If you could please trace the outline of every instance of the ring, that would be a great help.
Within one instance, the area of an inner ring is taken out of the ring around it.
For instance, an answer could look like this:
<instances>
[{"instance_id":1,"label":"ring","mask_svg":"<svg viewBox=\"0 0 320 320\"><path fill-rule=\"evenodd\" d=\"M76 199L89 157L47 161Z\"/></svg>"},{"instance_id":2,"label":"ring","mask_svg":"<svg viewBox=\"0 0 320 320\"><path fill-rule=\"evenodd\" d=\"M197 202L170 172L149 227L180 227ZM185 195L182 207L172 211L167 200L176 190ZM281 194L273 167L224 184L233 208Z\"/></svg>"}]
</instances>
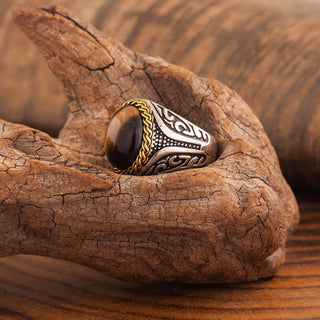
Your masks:
<instances>
[{"instance_id":1,"label":"ring","mask_svg":"<svg viewBox=\"0 0 320 320\"><path fill-rule=\"evenodd\" d=\"M217 144L215 138L204 130L168 109L152 101L143 99L134 99L124 103L111 119L105 138L105 153L115 172L120 174L141 175L152 175L164 172L171 172L179 170L202 167L207 165L215 160L217 156Z\"/></svg>"}]
</instances>

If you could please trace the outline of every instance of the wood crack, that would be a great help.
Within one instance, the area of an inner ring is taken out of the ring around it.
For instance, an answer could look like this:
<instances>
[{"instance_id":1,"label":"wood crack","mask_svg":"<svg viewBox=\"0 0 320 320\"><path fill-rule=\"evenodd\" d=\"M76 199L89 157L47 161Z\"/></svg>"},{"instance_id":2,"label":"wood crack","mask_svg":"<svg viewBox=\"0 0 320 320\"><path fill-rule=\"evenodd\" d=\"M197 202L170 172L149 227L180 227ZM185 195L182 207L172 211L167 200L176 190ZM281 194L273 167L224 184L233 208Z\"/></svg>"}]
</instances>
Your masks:
<instances>
[{"instance_id":1,"label":"wood crack","mask_svg":"<svg viewBox=\"0 0 320 320\"><path fill-rule=\"evenodd\" d=\"M285 251L270 255L285 246L288 233L298 222L298 210L294 196L281 174L275 153L260 123L240 97L222 83L198 77L189 71L160 59L134 53L115 40L104 38L99 32L63 7L37 9L19 9L14 16L15 21L37 46L43 54L53 72L64 86L70 110L67 120L57 139L21 125L0 121L1 134L0 147L0 184L7 186L0 195L0 256L21 253L43 255L80 262L119 279L147 282L173 281L195 283L248 281L273 275L283 263ZM163 104L214 134L219 144L219 156L217 161L204 168L143 177L118 175L111 170L103 151L105 132L112 115L124 101L125 97L149 99Z\"/></svg>"}]
</instances>

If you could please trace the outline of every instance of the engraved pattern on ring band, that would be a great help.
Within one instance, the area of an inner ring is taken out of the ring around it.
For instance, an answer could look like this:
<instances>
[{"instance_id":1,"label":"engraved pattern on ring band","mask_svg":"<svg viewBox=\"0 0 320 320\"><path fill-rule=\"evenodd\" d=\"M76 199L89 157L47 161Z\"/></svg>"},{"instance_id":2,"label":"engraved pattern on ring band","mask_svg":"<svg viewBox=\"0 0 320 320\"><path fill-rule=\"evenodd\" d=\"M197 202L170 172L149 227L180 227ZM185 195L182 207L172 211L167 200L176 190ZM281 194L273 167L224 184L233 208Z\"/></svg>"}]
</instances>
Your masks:
<instances>
[{"instance_id":1,"label":"engraved pattern on ring band","mask_svg":"<svg viewBox=\"0 0 320 320\"><path fill-rule=\"evenodd\" d=\"M149 100L147 100L152 107L156 110L159 117L155 116L157 120L161 119L164 124L174 133L174 132L187 138L194 138L199 139L206 143L208 142L209 138L209 134L205 131L192 123L164 107Z\"/></svg>"},{"instance_id":2,"label":"engraved pattern on ring band","mask_svg":"<svg viewBox=\"0 0 320 320\"><path fill-rule=\"evenodd\" d=\"M205 162L205 156L199 154L195 155L189 154L176 154L172 155L167 155L160 159L150 167L145 173L146 175L157 174L166 171L166 172L175 171L179 169L197 168L203 166Z\"/></svg>"},{"instance_id":3,"label":"engraved pattern on ring band","mask_svg":"<svg viewBox=\"0 0 320 320\"><path fill-rule=\"evenodd\" d=\"M162 106L149 100L146 100L154 117L153 135L149 159L137 174L144 175L156 174L162 172L170 172L182 169L201 167L207 164L207 154L203 151L211 142L211 137L207 132L185 119Z\"/></svg>"}]
</instances>

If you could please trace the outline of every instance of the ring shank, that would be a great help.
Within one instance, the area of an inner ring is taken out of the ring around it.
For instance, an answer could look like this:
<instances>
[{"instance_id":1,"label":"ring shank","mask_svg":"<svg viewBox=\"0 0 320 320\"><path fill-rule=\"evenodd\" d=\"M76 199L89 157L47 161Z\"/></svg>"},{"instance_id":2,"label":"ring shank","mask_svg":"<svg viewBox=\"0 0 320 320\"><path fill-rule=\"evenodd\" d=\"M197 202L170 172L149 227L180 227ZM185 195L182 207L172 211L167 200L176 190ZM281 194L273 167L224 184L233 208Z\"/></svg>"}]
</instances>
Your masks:
<instances>
[{"instance_id":1,"label":"ring shank","mask_svg":"<svg viewBox=\"0 0 320 320\"><path fill-rule=\"evenodd\" d=\"M153 134L149 159L139 171L138 175L146 175L157 174L163 172L171 172L179 170L202 167L207 165L216 159L217 151L217 145L214 137L205 131L172 111L150 100L145 100L147 103L154 118L153 129Z\"/></svg>"}]
</instances>

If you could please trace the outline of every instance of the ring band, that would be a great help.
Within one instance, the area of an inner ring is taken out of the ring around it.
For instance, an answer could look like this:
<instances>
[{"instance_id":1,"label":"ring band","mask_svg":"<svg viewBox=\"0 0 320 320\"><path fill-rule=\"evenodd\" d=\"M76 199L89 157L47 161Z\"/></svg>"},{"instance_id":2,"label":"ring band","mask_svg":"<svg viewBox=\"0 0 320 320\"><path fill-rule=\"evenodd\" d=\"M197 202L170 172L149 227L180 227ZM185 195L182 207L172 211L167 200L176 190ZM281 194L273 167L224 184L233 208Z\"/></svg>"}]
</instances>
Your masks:
<instances>
[{"instance_id":1,"label":"ring band","mask_svg":"<svg viewBox=\"0 0 320 320\"><path fill-rule=\"evenodd\" d=\"M214 137L202 129L168 109L152 101L143 99L136 99L125 102L113 116L111 120L106 134L105 143L105 153L115 172L120 174L143 175L152 175L164 172L171 172L179 170L202 167L207 165L215 160L217 156L217 144Z\"/></svg>"}]
</instances>

